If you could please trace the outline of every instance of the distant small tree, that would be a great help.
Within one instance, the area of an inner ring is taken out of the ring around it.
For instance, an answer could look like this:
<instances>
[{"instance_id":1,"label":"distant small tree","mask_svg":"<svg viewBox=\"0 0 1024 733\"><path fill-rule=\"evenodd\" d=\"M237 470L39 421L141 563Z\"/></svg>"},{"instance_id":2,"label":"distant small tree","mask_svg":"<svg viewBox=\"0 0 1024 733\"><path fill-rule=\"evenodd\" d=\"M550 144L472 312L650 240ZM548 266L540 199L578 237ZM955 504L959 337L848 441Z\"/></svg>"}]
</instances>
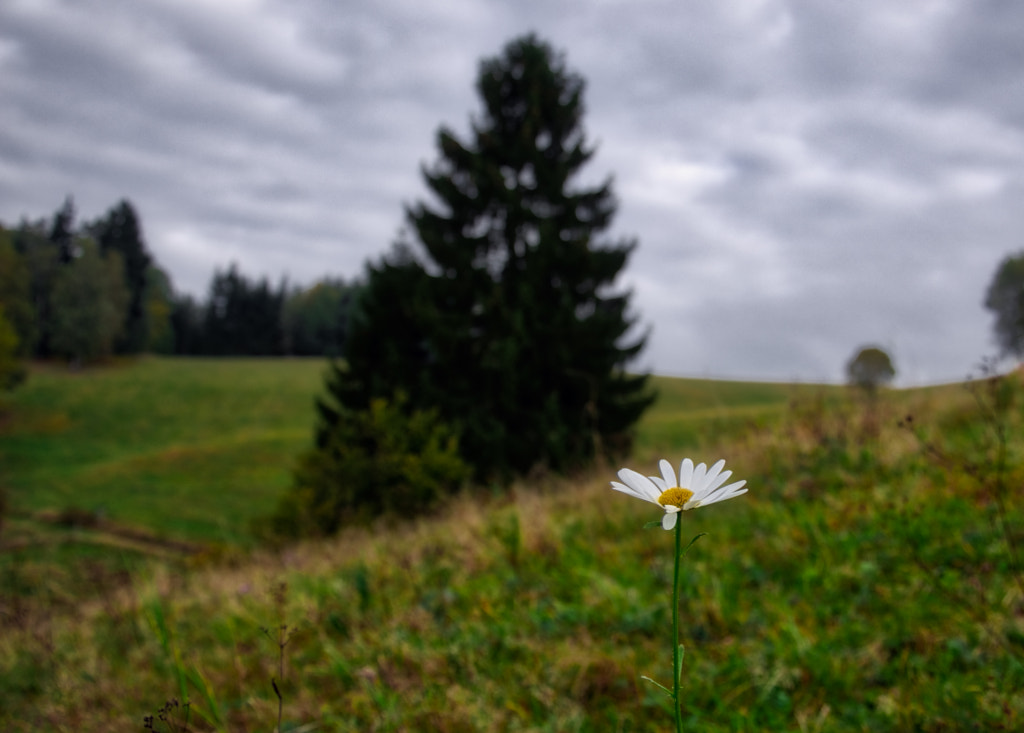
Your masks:
<instances>
[{"instance_id":1,"label":"distant small tree","mask_svg":"<svg viewBox=\"0 0 1024 733\"><path fill-rule=\"evenodd\" d=\"M889 355L883 350L877 347L863 347L848 363L846 369L849 383L872 393L880 387L890 383L895 376L896 372Z\"/></svg>"},{"instance_id":2,"label":"distant small tree","mask_svg":"<svg viewBox=\"0 0 1024 733\"><path fill-rule=\"evenodd\" d=\"M995 319L993 326L994 334L1002 356L1024 357L1024 250L1018 254L1006 257L999 266L988 289L984 303L985 307L994 313Z\"/></svg>"}]
</instances>

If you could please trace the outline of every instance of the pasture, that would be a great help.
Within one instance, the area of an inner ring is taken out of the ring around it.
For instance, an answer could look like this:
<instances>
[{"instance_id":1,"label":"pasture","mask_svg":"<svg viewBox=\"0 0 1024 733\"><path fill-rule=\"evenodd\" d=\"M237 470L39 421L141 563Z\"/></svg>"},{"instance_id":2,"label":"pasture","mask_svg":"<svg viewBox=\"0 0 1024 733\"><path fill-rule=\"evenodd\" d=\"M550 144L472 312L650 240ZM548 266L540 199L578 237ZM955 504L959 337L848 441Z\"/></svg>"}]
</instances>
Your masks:
<instances>
[{"instance_id":1,"label":"pasture","mask_svg":"<svg viewBox=\"0 0 1024 733\"><path fill-rule=\"evenodd\" d=\"M671 677L671 533L643 528L660 510L608 489L617 465L572 478L545 477L507 492L459 496L436 516L393 521L273 552L254 546L249 522L272 508L297 454L309 444L323 361L147 359L91 371L38 368L22 390L5 399L0 436L0 479L8 492L9 516L0 533L3 633L0 639L0 726L5 730L142 730L146 715L161 730L274 730L280 717L283 730L396 731L658 731L672 727L665 695L640 677ZM1024 580L1021 563L1023 463L1020 386L1012 376L998 384L884 392L872 402L835 387L657 379L661 399L641 423L632 468L654 474L658 457L718 460L750 484L747 496L684 514L687 534L707 533L685 555L682 591L684 708L688 729L706 731L1016 730L1024 725Z\"/></svg>"}]
</instances>

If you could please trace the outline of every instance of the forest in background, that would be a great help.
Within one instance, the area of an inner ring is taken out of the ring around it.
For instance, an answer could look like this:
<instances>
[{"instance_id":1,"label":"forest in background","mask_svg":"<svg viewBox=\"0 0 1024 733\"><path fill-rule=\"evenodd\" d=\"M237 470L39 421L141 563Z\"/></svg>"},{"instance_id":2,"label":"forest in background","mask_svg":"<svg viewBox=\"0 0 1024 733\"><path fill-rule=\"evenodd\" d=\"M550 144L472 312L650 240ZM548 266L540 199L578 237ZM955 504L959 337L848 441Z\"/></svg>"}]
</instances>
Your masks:
<instances>
[{"instance_id":1,"label":"forest in background","mask_svg":"<svg viewBox=\"0 0 1024 733\"><path fill-rule=\"evenodd\" d=\"M235 263L214 272L204 300L175 290L169 274L159 265L145 241L141 216L131 202L123 199L97 220L77 222L74 202L69 196L51 218L23 219L17 226L0 225L0 350L22 359L60 359L76 364L99 361L115 355L150 353L170 355L337 356L343 349L349 313L359 286L338 277L325 277L309 286L290 285L284 278L274 286L266 279L248 278Z\"/></svg>"}]
</instances>

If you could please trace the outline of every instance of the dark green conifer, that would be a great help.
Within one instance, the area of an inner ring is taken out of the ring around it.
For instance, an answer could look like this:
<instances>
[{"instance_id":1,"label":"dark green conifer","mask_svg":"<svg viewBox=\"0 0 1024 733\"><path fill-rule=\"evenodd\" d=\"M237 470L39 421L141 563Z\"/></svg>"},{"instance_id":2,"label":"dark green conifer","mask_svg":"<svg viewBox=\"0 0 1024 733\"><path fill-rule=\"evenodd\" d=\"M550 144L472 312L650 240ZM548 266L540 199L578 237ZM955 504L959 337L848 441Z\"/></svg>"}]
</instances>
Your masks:
<instances>
[{"instance_id":1,"label":"dark green conifer","mask_svg":"<svg viewBox=\"0 0 1024 733\"><path fill-rule=\"evenodd\" d=\"M72 197L68 196L53 217L48 236L49 241L57 246L59 254L59 260L62 265L69 264L76 256L74 240L75 228L74 230L75 209Z\"/></svg>"},{"instance_id":2,"label":"dark green conifer","mask_svg":"<svg viewBox=\"0 0 1024 733\"><path fill-rule=\"evenodd\" d=\"M146 307L147 273L153 262L146 248L139 219L130 201L122 200L110 210L104 218L92 225L91 230L100 245L101 253L117 252L123 262L125 283L128 289L129 297L123 330L116 346L119 353L138 353L149 348L149 333Z\"/></svg>"},{"instance_id":3,"label":"dark green conifer","mask_svg":"<svg viewBox=\"0 0 1024 733\"><path fill-rule=\"evenodd\" d=\"M346 348L346 364L327 379L332 398L321 404L321 437L347 410L365 408L371 398L403 391L413 407L437 409L444 420L461 428L460 450L480 479L504 479L542 465L561 471L584 465L600 453L627 450L633 426L652 400L644 375L629 375L624 369L643 348L645 337L630 337L629 295L612 288L636 243L605 238L616 208L609 178L593 188L581 185L576 177L593 155L582 128L584 79L567 69L563 57L531 34L508 43L502 55L482 62L477 87L484 108L466 142L444 127L438 133L439 160L423 173L435 200L407 208L407 220L420 248L406 242L381 263L368 267L367 286Z\"/></svg>"}]
</instances>

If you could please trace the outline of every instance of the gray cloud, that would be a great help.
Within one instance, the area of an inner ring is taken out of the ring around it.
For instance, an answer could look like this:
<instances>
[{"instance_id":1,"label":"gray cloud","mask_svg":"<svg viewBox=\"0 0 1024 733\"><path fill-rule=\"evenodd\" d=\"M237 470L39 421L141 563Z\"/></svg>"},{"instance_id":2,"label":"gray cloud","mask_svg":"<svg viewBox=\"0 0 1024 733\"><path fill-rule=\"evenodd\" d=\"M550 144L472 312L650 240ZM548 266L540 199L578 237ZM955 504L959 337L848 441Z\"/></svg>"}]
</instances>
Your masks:
<instances>
[{"instance_id":1,"label":"gray cloud","mask_svg":"<svg viewBox=\"0 0 1024 733\"><path fill-rule=\"evenodd\" d=\"M418 169L435 158L434 135L441 124L463 134L479 108L473 86L478 62L529 29L553 43L588 81L586 126L598 152L583 179L595 182L612 172L621 206L615 233L641 241L621 284L633 289L635 309L653 330L643 362L662 373L774 379L835 380L858 345L874 341L891 350L906 383L962 378L991 347L989 318L979 303L1001 257L1022 247L1020 199L1024 185L1023 6L997 0L919 0L848 3L772 0L681 4L669 0L506 3L493 0L338 2L323 0L145 0L10 0L0 13L0 220L47 216L71 193L85 219L98 215L123 196L132 199L142 214L150 247L180 288L202 294L214 268L238 260L246 273L308 282L323 274L357 275L365 261L385 251L403 223L402 206L425 195Z\"/></svg>"}]
</instances>

